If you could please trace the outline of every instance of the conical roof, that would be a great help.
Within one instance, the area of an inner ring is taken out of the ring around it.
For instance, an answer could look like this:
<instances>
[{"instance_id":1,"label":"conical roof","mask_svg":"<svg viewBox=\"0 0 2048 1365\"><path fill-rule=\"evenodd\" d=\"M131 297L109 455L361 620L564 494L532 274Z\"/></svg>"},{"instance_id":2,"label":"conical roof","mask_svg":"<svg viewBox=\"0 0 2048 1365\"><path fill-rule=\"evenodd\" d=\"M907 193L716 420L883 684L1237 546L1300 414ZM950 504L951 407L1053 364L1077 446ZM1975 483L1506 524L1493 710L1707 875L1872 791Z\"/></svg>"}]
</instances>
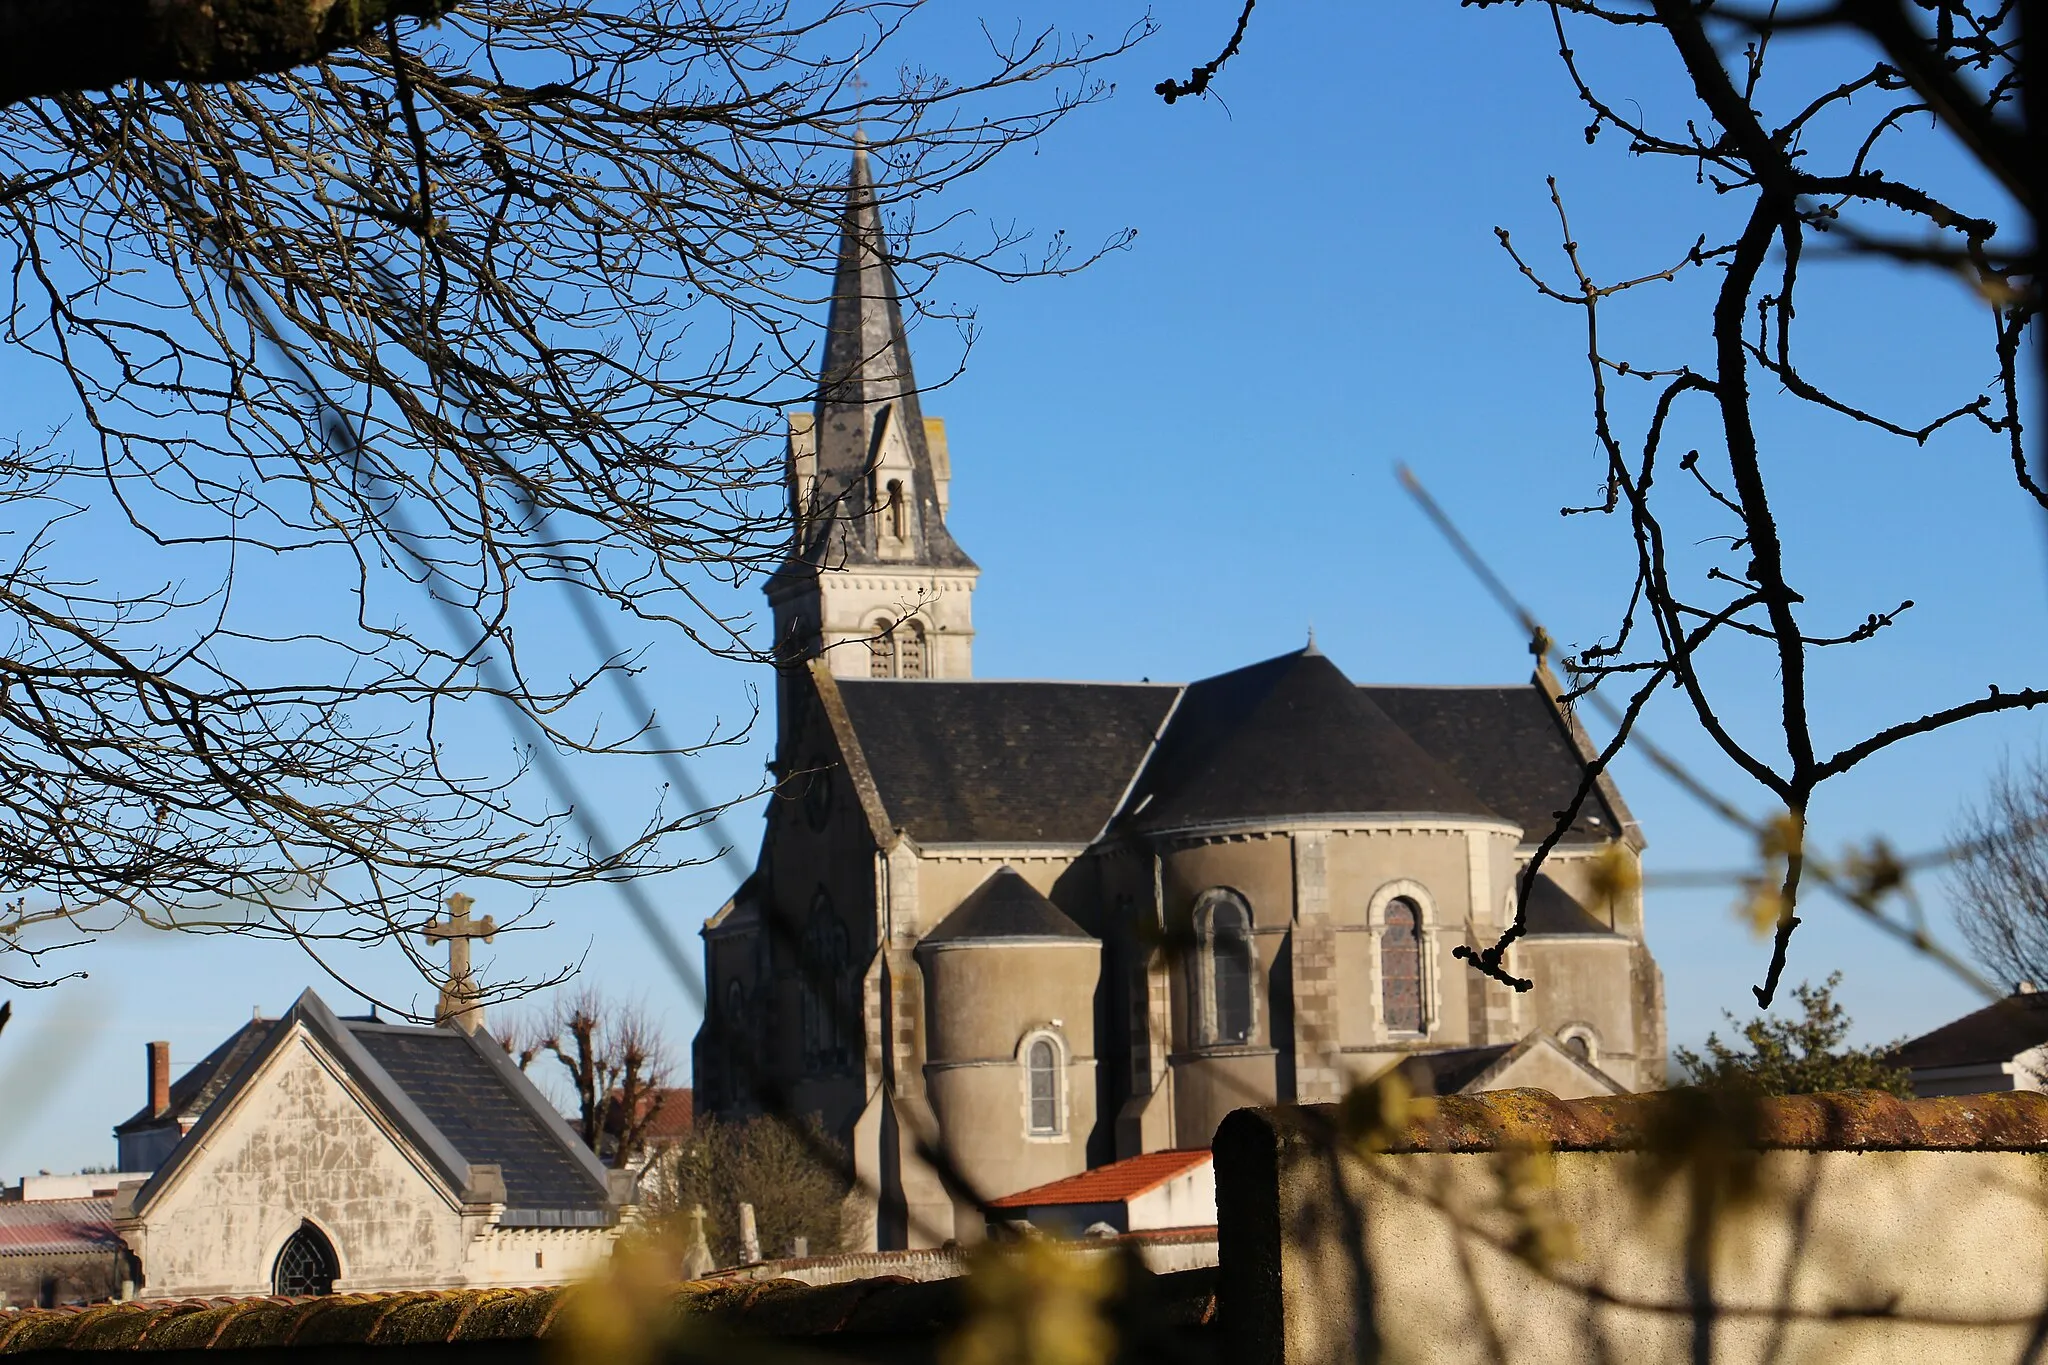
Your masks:
<instances>
[{"instance_id":1,"label":"conical roof","mask_svg":"<svg viewBox=\"0 0 2048 1365\"><path fill-rule=\"evenodd\" d=\"M1093 941L1090 935L1008 865L995 871L921 941L929 945L975 940L1028 939L1054 938Z\"/></svg>"},{"instance_id":2,"label":"conical roof","mask_svg":"<svg viewBox=\"0 0 2048 1365\"><path fill-rule=\"evenodd\" d=\"M1502 818L1414 740L1322 654L1311 647L1190 685L1126 805L1126 819L1139 830L1157 830L1250 820L1337 814L1441 815L1498 819Z\"/></svg>"},{"instance_id":3,"label":"conical roof","mask_svg":"<svg viewBox=\"0 0 2048 1365\"><path fill-rule=\"evenodd\" d=\"M911 563L940 567L975 567L944 527L903 318L898 286L889 258L866 146L857 143L851 165L815 412L818 509L811 542L802 547L806 559L828 558L834 564L875 562L879 519L870 503L869 473L888 441L900 439L909 458Z\"/></svg>"}]
</instances>

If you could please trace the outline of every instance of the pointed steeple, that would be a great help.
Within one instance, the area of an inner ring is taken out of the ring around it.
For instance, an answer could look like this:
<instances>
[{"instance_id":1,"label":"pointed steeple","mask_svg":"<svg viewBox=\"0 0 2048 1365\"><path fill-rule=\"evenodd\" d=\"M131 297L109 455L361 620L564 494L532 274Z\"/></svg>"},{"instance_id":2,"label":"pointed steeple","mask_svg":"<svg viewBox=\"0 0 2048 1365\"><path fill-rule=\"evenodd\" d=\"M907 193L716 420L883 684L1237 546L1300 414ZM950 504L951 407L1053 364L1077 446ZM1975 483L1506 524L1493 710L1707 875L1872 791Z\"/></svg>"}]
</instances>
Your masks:
<instances>
[{"instance_id":1,"label":"pointed steeple","mask_svg":"<svg viewBox=\"0 0 2048 1365\"><path fill-rule=\"evenodd\" d=\"M789 413L787 471L793 532L790 555L766 584L774 621L783 745L812 683L803 663L823 656L835 677L947 680L972 676L972 598L980 571L947 531L951 459L943 423L923 416L865 139L857 137L848 178L817 395L812 410Z\"/></svg>"},{"instance_id":2,"label":"pointed steeple","mask_svg":"<svg viewBox=\"0 0 2048 1365\"><path fill-rule=\"evenodd\" d=\"M809 484L809 506L801 509L800 556L817 561L822 554L835 564L887 563L939 568L973 568L945 527L940 483L918 397L897 282L890 264L865 138L855 141L813 426L815 473Z\"/></svg>"}]
</instances>

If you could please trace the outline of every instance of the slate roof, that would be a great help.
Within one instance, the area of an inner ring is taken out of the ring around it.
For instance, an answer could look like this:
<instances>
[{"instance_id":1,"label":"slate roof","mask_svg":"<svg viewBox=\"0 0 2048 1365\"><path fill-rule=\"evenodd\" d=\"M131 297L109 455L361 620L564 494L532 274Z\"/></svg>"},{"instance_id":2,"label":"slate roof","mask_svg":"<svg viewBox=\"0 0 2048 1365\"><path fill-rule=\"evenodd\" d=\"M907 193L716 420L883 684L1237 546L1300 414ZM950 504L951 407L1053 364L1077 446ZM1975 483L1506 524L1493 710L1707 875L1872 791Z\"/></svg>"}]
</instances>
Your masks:
<instances>
[{"instance_id":1,"label":"slate roof","mask_svg":"<svg viewBox=\"0 0 2048 1365\"><path fill-rule=\"evenodd\" d=\"M814 417L818 500L824 513L810 521L798 553L814 567L880 563L875 544L881 509L870 505L868 475L881 447L880 434L888 425L900 432L908 453L915 514L910 520L913 564L970 570L975 566L950 535L937 501L937 485L895 279L866 148L857 146L851 163Z\"/></svg>"},{"instance_id":2,"label":"slate roof","mask_svg":"<svg viewBox=\"0 0 2048 1365\"><path fill-rule=\"evenodd\" d=\"M1365 686L1360 690L1493 809L1521 826L1526 840L1533 842L1546 837L1583 779L1584 763L1555 708L1535 683L1512 686ZM1596 843L1621 835L1620 819L1596 787L1562 843Z\"/></svg>"},{"instance_id":3,"label":"slate roof","mask_svg":"<svg viewBox=\"0 0 2048 1365\"><path fill-rule=\"evenodd\" d=\"M113 1129L116 1135L167 1125L181 1119L195 1120L202 1115L246 1061L268 1040L279 1021L256 1019L244 1024L198 1063L171 1082L168 1111L160 1116L145 1106Z\"/></svg>"},{"instance_id":4,"label":"slate roof","mask_svg":"<svg viewBox=\"0 0 2048 1365\"><path fill-rule=\"evenodd\" d=\"M1180 689L1176 686L1042 682L838 680L837 686L874 778L889 821L923 843L1089 843L1108 822Z\"/></svg>"},{"instance_id":5,"label":"slate roof","mask_svg":"<svg viewBox=\"0 0 2048 1365\"><path fill-rule=\"evenodd\" d=\"M990 1201L990 1208L1009 1208L1116 1203L1128 1201L1212 1162L1212 1154L1207 1148L1158 1151L1131 1157Z\"/></svg>"},{"instance_id":6,"label":"slate roof","mask_svg":"<svg viewBox=\"0 0 2048 1365\"><path fill-rule=\"evenodd\" d=\"M1401 1061L1396 1068L1415 1094L1440 1096L1455 1095L1499 1061L1517 1045L1506 1044L1412 1053Z\"/></svg>"},{"instance_id":7,"label":"slate roof","mask_svg":"<svg viewBox=\"0 0 2048 1365\"><path fill-rule=\"evenodd\" d=\"M1355 686L1326 658L1311 647L1190 685L1134 793L1131 820L1141 831L1177 828L1242 819L1357 812L1430 814L1498 818L1497 813L1402 729L1365 692Z\"/></svg>"},{"instance_id":8,"label":"slate roof","mask_svg":"<svg viewBox=\"0 0 2048 1365\"><path fill-rule=\"evenodd\" d=\"M1918 1070L2005 1062L2030 1049L2048 1042L2048 993L2031 992L2012 995L1899 1046L1890 1059L1897 1065Z\"/></svg>"},{"instance_id":9,"label":"slate roof","mask_svg":"<svg viewBox=\"0 0 2048 1365\"><path fill-rule=\"evenodd\" d=\"M312 990L306 990L281 1019L263 1022L263 1038L233 1068L218 1065L213 1100L223 1101L264 1074L264 1064L301 1028L351 1073L365 1095L429 1163L457 1196L468 1197L476 1177L473 1166L497 1165L506 1190L505 1225L591 1225L607 1223L613 1215L607 1172L493 1040L446 1026L430 1027L335 1016ZM214 1102L137 1195L134 1214L141 1217L206 1142L232 1106Z\"/></svg>"},{"instance_id":10,"label":"slate roof","mask_svg":"<svg viewBox=\"0 0 2048 1365\"><path fill-rule=\"evenodd\" d=\"M479 1044L457 1030L347 1021L343 1024L384 1069L440 1133L472 1164L497 1163L505 1183L509 1209L597 1209L607 1204L607 1189L591 1180L586 1169L563 1144L553 1125L506 1085L502 1075L481 1052Z\"/></svg>"},{"instance_id":11,"label":"slate roof","mask_svg":"<svg viewBox=\"0 0 2048 1365\"><path fill-rule=\"evenodd\" d=\"M974 940L1061 938L1091 940L1090 935L1007 865L990 874L954 911L921 940L925 945Z\"/></svg>"},{"instance_id":12,"label":"slate roof","mask_svg":"<svg viewBox=\"0 0 2048 1365\"><path fill-rule=\"evenodd\" d=\"M1537 684L1490 687L1359 687L1313 647L1185 686L964 680L922 681L839 679L835 683L889 823L923 843L1090 843L1112 822L1141 833L1251 820L1341 814L1423 815L1510 821L1531 841L1544 837L1583 779L1584 763L1565 723ZM1596 787L1563 843L1582 846L1622 836L1624 815ZM1591 932L1566 896L1544 907L1557 932Z\"/></svg>"},{"instance_id":13,"label":"slate roof","mask_svg":"<svg viewBox=\"0 0 2048 1365\"><path fill-rule=\"evenodd\" d=\"M1608 923L1601 920L1546 874L1539 871L1530 892L1526 918L1528 932L1533 935L1608 935L1614 932Z\"/></svg>"},{"instance_id":14,"label":"slate roof","mask_svg":"<svg viewBox=\"0 0 2048 1365\"><path fill-rule=\"evenodd\" d=\"M0 1202L0 1257L39 1255L75 1255L117 1251L121 1244L112 1227L112 1201L106 1197L94 1198Z\"/></svg>"}]
</instances>

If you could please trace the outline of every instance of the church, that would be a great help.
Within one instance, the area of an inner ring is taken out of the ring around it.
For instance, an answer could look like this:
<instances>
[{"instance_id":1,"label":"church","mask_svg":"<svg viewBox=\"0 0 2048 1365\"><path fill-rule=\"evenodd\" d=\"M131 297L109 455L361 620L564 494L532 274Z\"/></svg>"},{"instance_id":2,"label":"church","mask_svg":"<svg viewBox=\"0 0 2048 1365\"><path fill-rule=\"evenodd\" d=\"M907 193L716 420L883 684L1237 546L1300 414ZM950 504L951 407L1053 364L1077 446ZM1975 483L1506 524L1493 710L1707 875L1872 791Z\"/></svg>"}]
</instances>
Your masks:
<instances>
[{"instance_id":1,"label":"church","mask_svg":"<svg viewBox=\"0 0 2048 1365\"><path fill-rule=\"evenodd\" d=\"M1184 685L977 680L971 605L980 570L949 532L951 457L943 422L923 415L867 157L855 152L815 408L788 419L789 554L767 586L779 649L774 793L755 870L704 926L707 1014L693 1051L698 1112L734 1116L768 1107L820 1116L877 1199L864 1234L879 1249L978 1239L984 1220L919 1154L938 1149L983 1198L999 1198L1140 1153L1206 1147L1223 1116L1245 1105L1326 1101L1397 1066L1425 1093L1526 1085L1578 1097L1662 1086L1666 1059L1661 976L1645 942L1640 890L1603 895L1614 859L1638 867L1644 837L1605 775L1533 882L1527 928L1507 964L1535 987L1517 994L1452 957L1458 945L1489 946L1514 915L1517 876L1585 780L1590 748L1548 673L1502 686L1359 685L1311 643L1304 649Z\"/></svg>"}]
</instances>

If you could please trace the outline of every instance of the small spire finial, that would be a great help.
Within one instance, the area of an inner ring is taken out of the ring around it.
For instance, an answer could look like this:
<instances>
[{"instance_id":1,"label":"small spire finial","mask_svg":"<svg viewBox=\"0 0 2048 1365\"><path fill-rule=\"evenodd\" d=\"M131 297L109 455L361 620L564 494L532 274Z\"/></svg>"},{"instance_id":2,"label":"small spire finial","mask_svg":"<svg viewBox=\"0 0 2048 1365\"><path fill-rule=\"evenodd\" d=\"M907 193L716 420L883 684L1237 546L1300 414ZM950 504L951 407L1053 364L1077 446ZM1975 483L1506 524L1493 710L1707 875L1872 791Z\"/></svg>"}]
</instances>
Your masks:
<instances>
[{"instance_id":1,"label":"small spire finial","mask_svg":"<svg viewBox=\"0 0 2048 1365\"><path fill-rule=\"evenodd\" d=\"M1308 625L1307 640L1303 653L1310 656L1320 656L1321 652L1318 647L1312 622Z\"/></svg>"}]
</instances>

